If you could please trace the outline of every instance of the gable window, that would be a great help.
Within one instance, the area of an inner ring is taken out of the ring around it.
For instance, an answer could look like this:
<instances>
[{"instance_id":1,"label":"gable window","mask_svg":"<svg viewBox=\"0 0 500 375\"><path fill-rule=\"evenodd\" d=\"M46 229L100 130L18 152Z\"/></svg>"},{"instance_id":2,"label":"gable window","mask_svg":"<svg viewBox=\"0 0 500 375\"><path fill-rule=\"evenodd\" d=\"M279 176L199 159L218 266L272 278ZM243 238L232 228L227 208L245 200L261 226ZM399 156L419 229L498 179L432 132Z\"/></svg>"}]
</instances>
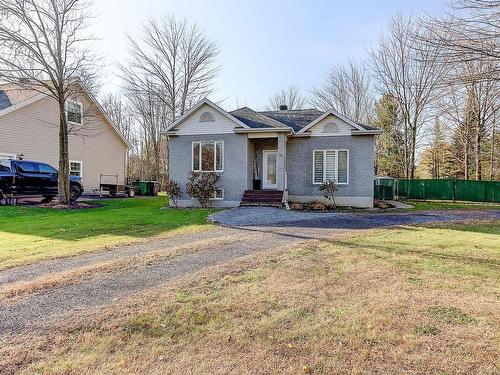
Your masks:
<instances>
[{"instance_id":1,"label":"gable window","mask_svg":"<svg viewBox=\"0 0 500 375\"><path fill-rule=\"evenodd\" d=\"M80 161L70 161L70 175L73 176L82 177L82 162Z\"/></svg>"},{"instance_id":2,"label":"gable window","mask_svg":"<svg viewBox=\"0 0 500 375\"><path fill-rule=\"evenodd\" d=\"M66 105L67 121L74 124L82 125L82 119L83 115L82 104L78 102L69 100L66 103Z\"/></svg>"},{"instance_id":3,"label":"gable window","mask_svg":"<svg viewBox=\"0 0 500 375\"><path fill-rule=\"evenodd\" d=\"M192 142L192 171L199 172L209 172L213 171L218 172L223 172L223 165L224 149L222 141L204 141L202 142Z\"/></svg>"},{"instance_id":4,"label":"gable window","mask_svg":"<svg viewBox=\"0 0 500 375\"><path fill-rule=\"evenodd\" d=\"M337 133L339 132L339 128L338 124L337 124L333 122L328 122L324 127L323 132L326 133Z\"/></svg>"},{"instance_id":5,"label":"gable window","mask_svg":"<svg viewBox=\"0 0 500 375\"><path fill-rule=\"evenodd\" d=\"M205 111L200 115L200 119L199 122L214 122L215 120L214 116L211 112L207 111Z\"/></svg>"},{"instance_id":6,"label":"gable window","mask_svg":"<svg viewBox=\"0 0 500 375\"><path fill-rule=\"evenodd\" d=\"M338 185L348 184L349 176L349 150L315 150L313 153L313 184L321 184L327 181L335 181Z\"/></svg>"}]
</instances>

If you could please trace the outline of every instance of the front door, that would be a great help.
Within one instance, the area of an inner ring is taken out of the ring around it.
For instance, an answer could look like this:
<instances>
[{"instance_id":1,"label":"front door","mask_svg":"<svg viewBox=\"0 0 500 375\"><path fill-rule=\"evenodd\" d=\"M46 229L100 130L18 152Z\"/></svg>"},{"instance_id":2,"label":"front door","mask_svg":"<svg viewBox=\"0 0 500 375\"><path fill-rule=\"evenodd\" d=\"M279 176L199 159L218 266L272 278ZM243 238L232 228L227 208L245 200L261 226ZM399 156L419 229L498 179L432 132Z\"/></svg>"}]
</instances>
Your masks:
<instances>
[{"instance_id":1,"label":"front door","mask_svg":"<svg viewBox=\"0 0 500 375\"><path fill-rule=\"evenodd\" d=\"M264 150L263 153L263 189L277 189L277 150Z\"/></svg>"}]
</instances>

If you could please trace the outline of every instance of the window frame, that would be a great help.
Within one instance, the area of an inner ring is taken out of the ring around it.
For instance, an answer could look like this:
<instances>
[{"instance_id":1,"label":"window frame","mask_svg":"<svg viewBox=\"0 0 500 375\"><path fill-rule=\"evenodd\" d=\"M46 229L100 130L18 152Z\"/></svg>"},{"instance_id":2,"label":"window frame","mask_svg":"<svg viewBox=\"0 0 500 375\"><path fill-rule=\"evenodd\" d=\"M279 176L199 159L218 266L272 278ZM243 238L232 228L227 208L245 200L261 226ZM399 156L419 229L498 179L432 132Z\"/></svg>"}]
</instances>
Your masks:
<instances>
[{"instance_id":1,"label":"window frame","mask_svg":"<svg viewBox=\"0 0 500 375\"><path fill-rule=\"evenodd\" d=\"M215 201L217 201L224 200L224 189L222 188L216 188L217 191L221 191L222 192L221 197L222 198L217 198L217 192L215 192L214 196L208 200Z\"/></svg>"},{"instance_id":2,"label":"window frame","mask_svg":"<svg viewBox=\"0 0 500 375\"><path fill-rule=\"evenodd\" d=\"M225 148L224 141L193 141L191 149L191 172L197 172L206 173L213 172L220 173L224 172L224 160ZM212 143L214 150L214 162L213 169L209 171L203 170L202 155L202 143ZM217 164L217 143L222 143L222 152L221 165L222 163L221 169L217 170L216 168ZM194 149L196 143L199 147L199 169L194 169Z\"/></svg>"},{"instance_id":3,"label":"window frame","mask_svg":"<svg viewBox=\"0 0 500 375\"><path fill-rule=\"evenodd\" d=\"M213 122L215 122L215 115L211 112L207 110L206 110L202 112L201 112L199 120L200 123ZM210 117L209 119L203 119L203 117L207 112Z\"/></svg>"},{"instance_id":4,"label":"window frame","mask_svg":"<svg viewBox=\"0 0 500 375\"><path fill-rule=\"evenodd\" d=\"M80 126L83 126L83 103L77 100L75 100L67 99L65 103L66 119L68 123ZM68 117L69 112L68 108L70 103L76 104L80 106L80 123L74 122L75 121L70 121Z\"/></svg>"},{"instance_id":5,"label":"window frame","mask_svg":"<svg viewBox=\"0 0 500 375\"><path fill-rule=\"evenodd\" d=\"M74 160L70 160L69 163L69 175L71 176L75 176L71 174L71 163L76 163L80 164L80 175L75 177L83 178L83 163L82 161Z\"/></svg>"},{"instance_id":6,"label":"window frame","mask_svg":"<svg viewBox=\"0 0 500 375\"><path fill-rule=\"evenodd\" d=\"M312 181L313 185L320 185L326 182L326 152L331 152L331 151L335 152L335 181L336 185L344 186L349 185L350 181L350 153L349 149L314 149L312 155L313 155L312 160ZM338 182L339 166L339 152L344 152L344 150L347 154L347 181L342 183ZM315 156L316 152L322 152L323 158L323 182L315 182Z\"/></svg>"}]
</instances>

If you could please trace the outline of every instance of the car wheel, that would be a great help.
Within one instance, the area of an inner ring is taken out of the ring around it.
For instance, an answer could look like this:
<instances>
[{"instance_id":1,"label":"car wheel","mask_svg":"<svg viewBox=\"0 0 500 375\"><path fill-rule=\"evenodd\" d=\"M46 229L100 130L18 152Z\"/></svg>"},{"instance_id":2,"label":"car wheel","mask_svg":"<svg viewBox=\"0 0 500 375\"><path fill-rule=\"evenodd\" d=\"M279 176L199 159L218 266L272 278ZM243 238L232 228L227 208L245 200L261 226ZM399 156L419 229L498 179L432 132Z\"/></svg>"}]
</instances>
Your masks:
<instances>
[{"instance_id":1,"label":"car wheel","mask_svg":"<svg viewBox=\"0 0 500 375\"><path fill-rule=\"evenodd\" d=\"M79 198L81 194L81 190L78 186L74 185L70 187L70 201L74 202L75 201Z\"/></svg>"},{"instance_id":2,"label":"car wheel","mask_svg":"<svg viewBox=\"0 0 500 375\"><path fill-rule=\"evenodd\" d=\"M134 188L130 188L128 191L128 197L133 198L135 195L135 190Z\"/></svg>"},{"instance_id":3,"label":"car wheel","mask_svg":"<svg viewBox=\"0 0 500 375\"><path fill-rule=\"evenodd\" d=\"M44 196L41 202L44 203L50 203L54 198L54 196Z\"/></svg>"}]
</instances>

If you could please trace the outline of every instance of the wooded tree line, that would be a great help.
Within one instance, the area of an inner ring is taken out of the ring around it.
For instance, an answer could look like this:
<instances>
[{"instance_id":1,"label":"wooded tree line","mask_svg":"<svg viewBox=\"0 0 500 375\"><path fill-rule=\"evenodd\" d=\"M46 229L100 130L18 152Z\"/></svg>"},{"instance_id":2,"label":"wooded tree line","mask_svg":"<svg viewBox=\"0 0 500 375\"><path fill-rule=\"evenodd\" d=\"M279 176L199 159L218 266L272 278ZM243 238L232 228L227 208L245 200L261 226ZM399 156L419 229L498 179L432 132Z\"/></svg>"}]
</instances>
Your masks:
<instances>
[{"instance_id":1,"label":"wooded tree line","mask_svg":"<svg viewBox=\"0 0 500 375\"><path fill-rule=\"evenodd\" d=\"M500 150L497 121L500 117L499 63L500 35L500 1L456 0L450 7L448 12L438 18L426 17L417 19L395 15L376 45L371 47L367 61L351 61L345 66L332 66L321 84L303 91L296 83L279 90L269 98L267 109L278 109L283 103L291 109L314 107L323 110L333 108L356 121L371 124L385 131L377 140L375 174L404 178L437 178L500 179ZM166 152L167 143L161 141L159 130L173 121L200 98L210 93L219 67L216 61L218 52L217 44L209 40L194 24L168 16L160 21L150 21L145 25L141 40L130 40L131 58L122 67L126 104L112 96L106 99L106 106L112 114L116 106L125 108L139 126L129 135L136 148L131 155L130 175L145 178L155 178L165 182L167 171Z\"/></svg>"}]
</instances>

